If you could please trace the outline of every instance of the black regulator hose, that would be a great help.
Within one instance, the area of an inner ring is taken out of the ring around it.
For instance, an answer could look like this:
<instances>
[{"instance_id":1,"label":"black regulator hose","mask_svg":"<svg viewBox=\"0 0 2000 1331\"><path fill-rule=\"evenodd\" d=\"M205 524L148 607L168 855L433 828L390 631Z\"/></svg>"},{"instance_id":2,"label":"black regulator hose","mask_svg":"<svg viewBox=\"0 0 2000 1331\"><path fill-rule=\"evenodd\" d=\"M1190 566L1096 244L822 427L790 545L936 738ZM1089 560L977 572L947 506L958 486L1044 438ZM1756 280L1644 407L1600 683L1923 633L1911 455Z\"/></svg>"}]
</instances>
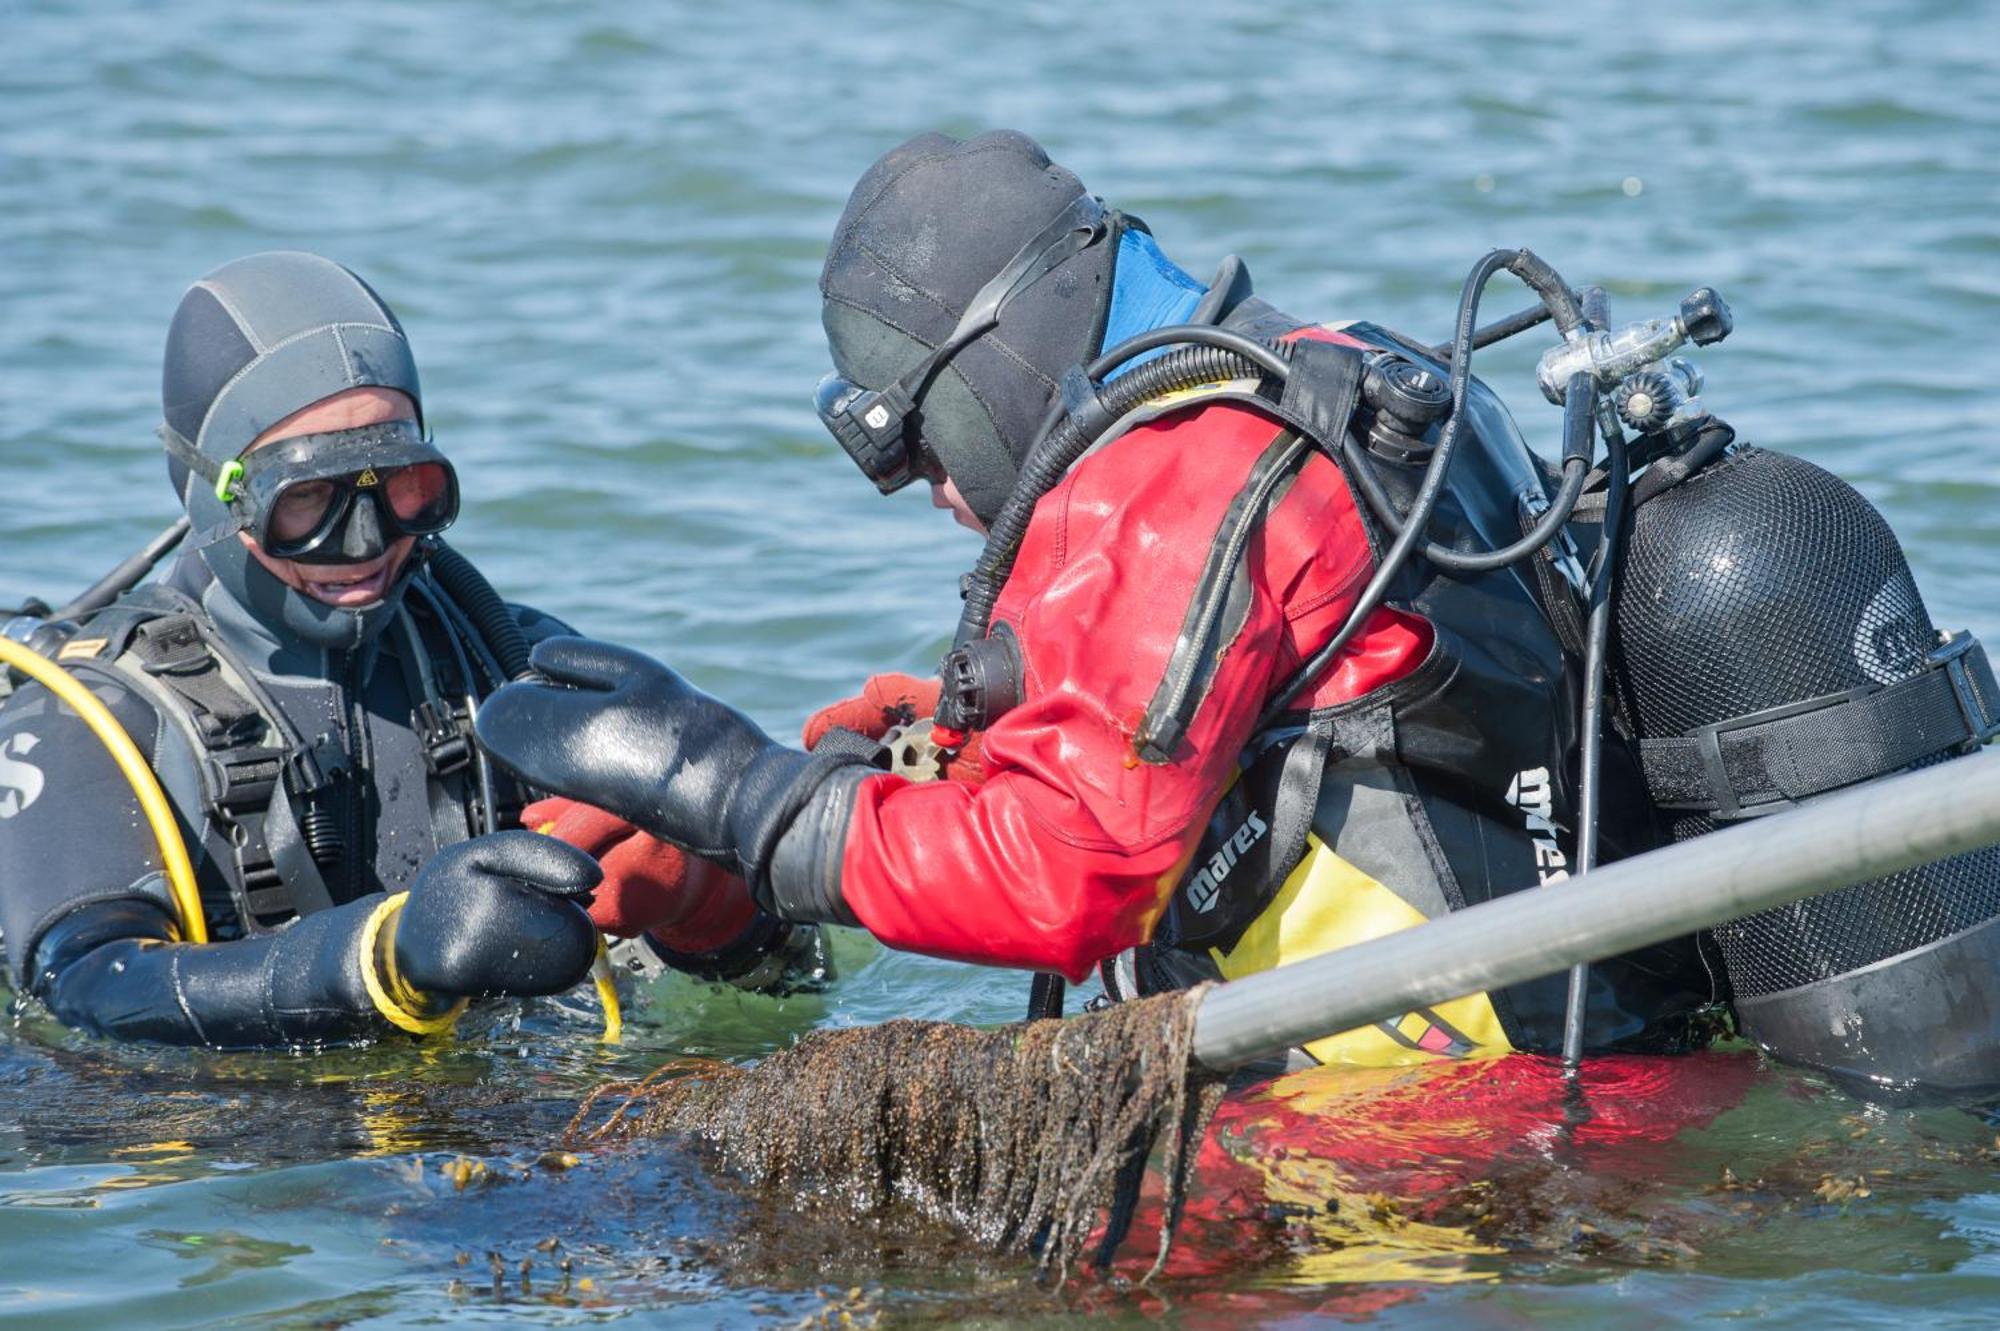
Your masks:
<instances>
[{"instance_id":1,"label":"black regulator hose","mask_svg":"<svg viewBox=\"0 0 2000 1331\"><path fill-rule=\"evenodd\" d=\"M1574 295L1548 265L1523 250L1493 250L1476 263L1463 284L1453 339L1448 386L1450 407L1417 493L1398 533L1340 629L1278 689L1266 705L1254 729L1260 732L1282 715L1305 686L1320 676L1385 599L1390 585L1417 550L1439 498L1466 417L1465 402L1471 380L1470 362L1477 325L1478 306L1486 284L1502 269L1515 271L1549 303L1559 327L1567 331L1583 321Z\"/></svg>"},{"instance_id":2,"label":"black regulator hose","mask_svg":"<svg viewBox=\"0 0 2000 1331\"><path fill-rule=\"evenodd\" d=\"M1552 541L1571 517L1588 479L1597 395L1589 374L1579 373L1569 381L1564 406L1564 441L1561 482L1553 499L1533 527L1517 541L1494 551L1462 552L1428 541L1423 548L1423 557L1440 568L1455 572L1485 572L1501 568L1534 554ZM1405 524L1403 515L1397 512L1359 441L1351 433L1341 443L1347 472L1376 516L1393 536L1400 536Z\"/></svg>"},{"instance_id":3,"label":"black regulator hose","mask_svg":"<svg viewBox=\"0 0 2000 1331\"><path fill-rule=\"evenodd\" d=\"M1126 341L1063 378L1062 389L1005 505L995 519L980 557L963 581L964 605L954 644L961 649L987 636L994 608L1037 504L1102 434L1126 413L1161 395L1210 383L1257 375L1288 380L1290 344L1261 342L1214 326L1181 325L1161 328ZM1590 432L1596 397L1584 373L1572 378L1565 413L1563 479L1548 509L1524 537L1498 551L1469 553L1449 550L1424 539L1465 421L1471 354L1481 338L1477 310L1486 285L1504 268L1533 289L1566 338L1587 322L1577 296L1554 269L1529 251L1501 249L1483 256L1463 283L1450 357L1448 413L1408 513L1399 514L1366 464L1349 466L1368 502L1396 535L1342 627L1269 700L1255 728L1262 730L1286 710L1306 684L1320 675L1384 600L1390 585L1418 550L1446 570L1479 572L1509 565L1546 545L1569 519L1583 488L1594 447ZM1138 355L1166 346L1181 347L1102 386L1102 376ZM1516 315L1503 322L1511 333L1537 323ZM1342 442L1350 463L1359 461L1350 440Z\"/></svg>"},{"instance_id":4,"label":"black regulator hose","mask_svg":"<svg viewBox=\"0 0 2000 1331\"><path fill-rule=\"evenodd\" d=\"M1582 876L1597 867L1602 783L1602 737L1610 627L1619 568L1631 510L1628 444L1620 427L1608 414L1602 423L1606 448L1608 481L1603 531L1591 569L1584 669L1585 677L1581 712L1575 873ZM1567 1069L1580 1067L1587 1014L1588 963L1579 963L1569 971L1562 1054ZM1568 391L1576 392L1573 379Z\"/></svg>"},{"instance_id":5,"label":"black regulator hose","mask_svg":"<svg viewBox=\"0 0 2000 1331\"><path fill-rule=\"evenodd\" d=\"M532 676L527 638L514 614L475 565L440 539L433 542L428 564L448 597L462 610L510 679L522 679Z\"/></svg>"},{"instance_id":6,"label":"black regulator hose","mask_svg":"<svg viewBox=\"0 0 2000 1331\"><path fill-rule=\"evenodd\" d=\"M1052 409L1053 425L1030 451L1014 490L993 523L979 558L965 580L964 605L954 644L962 647L986 636L994 609L1037 504L1111 423L1155 397L1204 384L1266 374L1281 380L1289 375L1288 349L1208 325L1178 325L1159 329L1124 342L1066 379L1064 399ZM1095 381L1130 359L1163 346L1189 343L1110 382L1099 387Z\"/></svg>"}]
</instances>

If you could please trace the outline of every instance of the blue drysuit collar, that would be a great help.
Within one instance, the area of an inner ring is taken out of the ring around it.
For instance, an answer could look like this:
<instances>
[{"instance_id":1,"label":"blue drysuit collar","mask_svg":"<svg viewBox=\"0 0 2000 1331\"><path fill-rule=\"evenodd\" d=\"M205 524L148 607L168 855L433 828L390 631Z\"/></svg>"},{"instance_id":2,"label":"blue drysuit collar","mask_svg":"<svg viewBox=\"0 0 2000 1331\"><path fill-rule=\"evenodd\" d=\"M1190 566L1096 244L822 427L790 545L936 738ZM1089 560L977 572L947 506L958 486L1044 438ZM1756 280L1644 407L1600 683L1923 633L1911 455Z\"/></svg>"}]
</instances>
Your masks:
<instances>
[{"instance_id":1,"label":"blue drysuit collar","mask_svg":"<svg viewBox=\"0 0 2000 1331\"><path fill-rule=\"evenodd\" d=\"M1207 288L1163 255L1152 236L1135 228L1126 229L1120 240L1113 277L1113 290L1101 348L1107 350L1132 337L1159 327L1185 322L1198 305ZM1136 358L1112 375L1148 359L1157 352Z\"/></svg>"}]
</instances>

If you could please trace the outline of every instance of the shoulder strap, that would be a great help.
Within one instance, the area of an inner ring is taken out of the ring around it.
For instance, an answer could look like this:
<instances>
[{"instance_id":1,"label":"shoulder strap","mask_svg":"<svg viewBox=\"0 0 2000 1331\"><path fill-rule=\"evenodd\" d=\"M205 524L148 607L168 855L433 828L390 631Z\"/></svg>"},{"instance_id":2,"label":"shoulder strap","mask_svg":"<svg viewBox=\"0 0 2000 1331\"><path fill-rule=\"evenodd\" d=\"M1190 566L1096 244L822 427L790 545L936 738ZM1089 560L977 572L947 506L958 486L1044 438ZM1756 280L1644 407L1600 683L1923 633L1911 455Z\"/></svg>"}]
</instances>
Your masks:
<instances>
[{"instance_id":1,"label":"shoulder strap","mask_svg":"<svg viewBox=\"0 0 2000 1331\"><path fill-rule=\"evenodd\" d=\"M327 744L295 745L279 711L249 673L232 663L216 642L213 626L197 605L171 589L153 583L91 620L91 630L103 629L100 654L142 687L190 739L201 772L205 813L221 830L236 860L231 892L244 927L254 932L279 928L303 912L332 904L322 874L307 848L291 801L324 791L341 761L323 762Z\"/></svg>"},{"instance_id":2,"label":"shoulder strap","mask_svg":"<svg viewBox=\"0 0 2000 1331\"><path fill-rule=\"evenodd\" d=\"M1251 593L1245 561L1251 537L1272 506L1273 496L1311 450L1307 441L1294 430L1282 430L1261 455L1243 486L1226 511L1177 636L1162 679L1133 738L1140 760L1157 764L1170 762L1208 691L1221 656L1240 631L1249 611Z\"/></svg>"},{"instance_id":3,"label":"shoulder strap","mask_svg":"<svg viewBox=\"0 0 2000 1331\"><path fill-rule=\"evenodd\" d=\"M1251 536L1271 511L1284 483L1315 450L1341 467L1341 443L1358 400L1363 364L1360 350L1337 343L1304 339L1294 344L1291 375L1278 402L1255 396L1246 403L1288 425L1261 455L1223 517L1161 682L1133 739L1141 760L1156 764L1170 761L1205 697L1219 657L1240 628L1248 609L1244 562Z\"/></svg>"}]
</instances>

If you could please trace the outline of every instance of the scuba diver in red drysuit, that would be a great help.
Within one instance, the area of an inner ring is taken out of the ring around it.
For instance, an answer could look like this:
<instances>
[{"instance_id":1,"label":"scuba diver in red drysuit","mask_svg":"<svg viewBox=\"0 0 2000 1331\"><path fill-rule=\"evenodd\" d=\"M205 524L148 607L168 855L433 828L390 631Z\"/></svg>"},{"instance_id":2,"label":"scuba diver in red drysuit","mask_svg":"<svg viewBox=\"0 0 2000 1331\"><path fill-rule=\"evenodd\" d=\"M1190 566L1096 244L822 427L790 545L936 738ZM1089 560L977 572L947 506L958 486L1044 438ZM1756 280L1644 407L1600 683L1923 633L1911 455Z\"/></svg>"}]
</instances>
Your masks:
<instances>
[{"instance_id":1,"label":"scuba diver in red drysuit","mask_svg":"<svg viewBox=\"0 0 2000 1331\"><path fill-rule=\"evenodd\" d=\"M1266 968L1564 875L1571 850L1577 603L1566 541L1525 566L1453 578L1421 561L1300 695L1268 714L1284 683L1340 629L1383 544L1376 521L1356 500L1332 440L1363 429L1393 488L1435 424L1370 390L1371 377L1440 373L1418 348L1375 326L1314 327L1259 300L1234 258L1205 286L1168 261L1141 222L1102 204L1026 137L1001 131L965 141L924 134L878 160L852 193L823 269L824 318L837 371L821 385L820 415L883 492L922 478L965 525L984 530L1008 504L1051 403L1072 398L1064 373L1129 337L1165 325L1203 322L1289 347L1291 381L1282 398L1226 384L1179 390L1121 422L1039 499L985 630L949 661L959 733L942 728L941 782L880 771L867 744L821 738L938 711L937 686L892 676L814 720L809 754L776 745L739 714L640 654L580 639L541 644L534 659L551 684L513 685L482 709L478 731L494 756L535 785L586 801L742 874L758 905L780 919L860 925L894 948L1081 978L1098 967L1115 998ZM1556 1046L1564 1001L1560 978L1460 1000L1312 1046L1319 1059L1379 1062ZM1596 1048L1681 1050L1706 1042L1714 986L1692 940L1593 967L1589 1033ZM1497 400L1475 382L1469 434L1433 523L1441 543L1504 544L1547 501L1545 474ZM1643 796L1608 803L1607 855L1647 844Z\"/></svg>"},{"instance_id":2,"label":"scuba diver in red drysuit","mask_svg":"<svg viewBox=\"0 0 2000 1331\"><path fill-rule=\"evenodd\" d=\"M1168 262L1139 221L1105 207L1019 134L925 135L887 154L856 186L829 250L821 288L834 364L817 404L834 437L884 493L921 477L966 526L989 533L954 647L935 682L885 674L807 723L805 754L782 746L654 661L597 643L545 642L534 661L553 684L511 684L482 709L479 734L499 760L541 786L591 803L742 873L750 897L778 918L858 924L900 949L1078 977L1097 967L1113 999L1250 973L1566 876L1576 849L1583 533L1564 530L1519 563L1470 568L1451 555L1498 550L1541 528L1556 480L1477 380L1449 410L1459 439L1420 550L1351 635L1345 626L1439 444L1444 369L1431 352L1372 324L1314 327L1259 300L1234 259L1204 286ZM1679 1135L1737 1104L1758 1063L1743 1051L1668 1061L1627 1055L1700 1049L1729 993L1704 936L1592 964L1583 1027L1593 1057L1573 1076L1551 1059L1475 1056L1560 1047L1565 978L1512 985L1308 1043L1320 1062L1429 1066L1302 1070L1225 1103L1199 1149L1172 1272L1237 1269L1259 1246L1244 1220L1278 1221L1267 1250L1341 1261L1369 1249L1409 1264L1313 1268L1330 1278L1419 1280L1523 1237L1479 1208L1550 1171L1640 1193L1672 1163ZM1770 511L1830 513L1762 450L1727 453L1730 431L1702 413L1678 471L1642 503L1617 620L1624 673L1643 663L1666 681L1650 690L1618 674L1625 726L1605 731L1600 859L1655 844L1654 802L1686 824L1733 816L1728 791L1687 776L1688 728L1839 690L1839 700L1934 696L1951 675L1887 529L1823 550L1771 537ZM1817 1067L1852 1065L1849 1031L1943 1029L1921 1002L1871 1001L1863 1027L1815 1017L1864 1011L1855 995L1909 931L1849 928L1837 959L1792 908L1738 937L1742 958L1809 981L1769 997L1805 1036L1765 1046ZM1204 323L1284 350L1283 386L1163 370L1180 351L1106 355L1152 329ZM1732 748L1731 779L1770 775L1790 799L1872 777L1924 755L1881 744L1886 756L1799 778ZM1786 569L1823 569L1873 550L1887 580L1776 598ZM1709 524L1700 539L1648 536L1648 522L1717 512L1716 485L1768 516ZM1789 734L1853 744L1869 723L1831 707ZM1975 1015L1959 1039L1865 1041L1871 1049L1992 1050ZM1762 591L1698 566L1719 547L1766 571ZM1826 620L1776 636L1761 660L1743 641L1780 613ZM1944 749L1992 733L1983 711L1923 742ZM1956 956L1954 934L1913 953L1920 980ZM1151 1260L1157 1197L1120 1252ZM1986 897L1960 891L1948 921L1993 919ZM1092 445L1073 458L1052 443L1071 423ZM1677 681L1730 677L1721 701ZM1709 712L1661 720L1648 712L1672 702ZM1982 863L1959 874L1990 889L2000 878ZM1981 656L1974 692L1994 696Z\"/></svg>"}]
</instances>

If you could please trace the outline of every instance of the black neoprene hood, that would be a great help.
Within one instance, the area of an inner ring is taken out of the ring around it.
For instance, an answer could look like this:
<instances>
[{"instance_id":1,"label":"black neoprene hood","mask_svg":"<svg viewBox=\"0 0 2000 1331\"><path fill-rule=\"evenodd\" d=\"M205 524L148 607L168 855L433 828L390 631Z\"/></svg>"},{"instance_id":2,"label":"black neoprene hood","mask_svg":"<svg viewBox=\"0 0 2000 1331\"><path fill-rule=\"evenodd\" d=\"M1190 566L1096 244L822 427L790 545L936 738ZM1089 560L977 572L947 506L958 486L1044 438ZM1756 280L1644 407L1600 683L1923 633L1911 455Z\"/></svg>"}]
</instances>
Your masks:
<instances>
[{"instance_id":1,"label":"black neoprene hood","mask_svg":"<svg viewBox=\"0 0 2000 1331\"><path fill-rule=\"evenodd\" d=\"M1016 131L996 131L962 141L937 133L920 134L870 166L852 193L833 237L822 274L823 320L835 366L843 377L871 388L887 385L945 340L980 288L1086 190L1077 176L1052 162L1037 143ZM989 522L1005 501L1064 370L1094 354L1108 310L1118 230L1116 226L1008 302L997 327L958 352L918 399L922 445L937 456L975 513Z\"/></svg>"}]
</instances>

